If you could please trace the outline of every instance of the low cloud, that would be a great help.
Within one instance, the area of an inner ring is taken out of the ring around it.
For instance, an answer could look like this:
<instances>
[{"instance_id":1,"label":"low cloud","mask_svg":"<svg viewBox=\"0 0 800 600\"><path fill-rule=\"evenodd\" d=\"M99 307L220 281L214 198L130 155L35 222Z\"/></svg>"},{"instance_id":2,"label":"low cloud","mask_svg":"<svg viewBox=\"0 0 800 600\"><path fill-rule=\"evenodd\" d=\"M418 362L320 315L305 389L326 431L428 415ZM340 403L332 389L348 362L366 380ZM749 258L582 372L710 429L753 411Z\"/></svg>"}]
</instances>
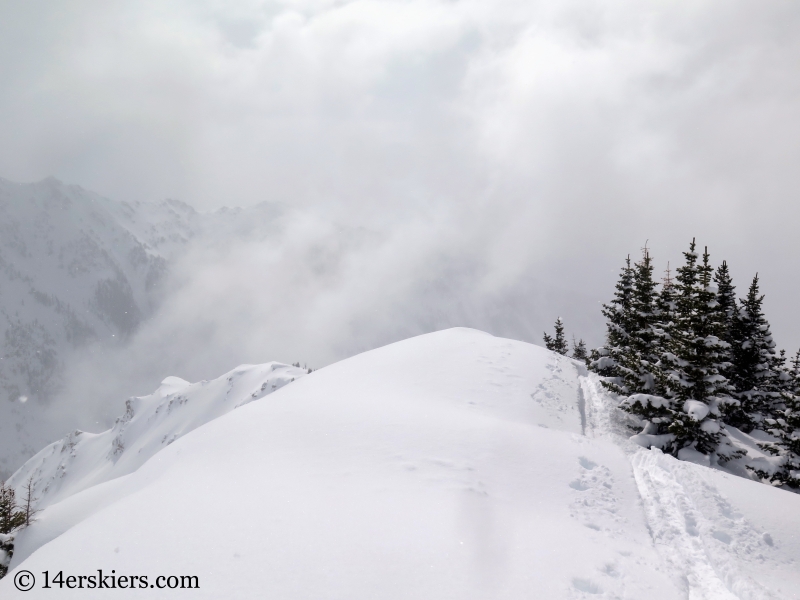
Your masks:
<instances>
[{"instance_id":1,"label":"low cloud","mask_svg":"<svg viewBox=\"0 0 800 600\"><path fill-rule=\"evenodd\" d=\"M276 359L320 365L405 336L454 325L467 325L534 342L559 314L574 332L596 345L603 334L597 302L607 300L624 257L648 243L661 268L677 263L692 237L709 246L714 260L728 259L740 291L758 270L777 342L791 350L800 344L800 325L794 317L800 240L797 236L800 140L799 7L786 2L632 2L473 0L454 2L303 1L222 3L204 2L86 3L67 9L52 1L5 5L0 23L0 122L0 171L7 179L32 180L52 174L122 201L178 197L201 209L282 201L294 215L276 237L237 239L210 249L197 247L175 267L168 299L132 340L128 353L94 353L73 365L72 389L94 398L148 392L157 378L171 373L193 379L215 376L238 363Z\"/></svg>"},{"instance_id":2,"label":"low cloud","mask_svg":"<svg viewBox=\"0 0 800 600\"><path fill-rule=\"evenodd\" d=\"M211 236L197 240L186 254L173 265L162 304L125 346L96 345L72 356L67 371L69 384L54 407L56 417L82 423L107 425L120 409L124 397L149 393L168 374L194 381L217 376L239 364L270 361L297 362L315 368L400 339L453 326L468 326L536 342L557 311L567 312L569 325L593 327L596 339L600 332L595 318L581 316L588 301L584 294L536 281L531 272L523 283L518 276L500 280L483 246L460 247L464 236L452 219L413 221L384 232L336 225L308 211L290 211L269 235L234 239Z\"/></svg>"}]
</instances>

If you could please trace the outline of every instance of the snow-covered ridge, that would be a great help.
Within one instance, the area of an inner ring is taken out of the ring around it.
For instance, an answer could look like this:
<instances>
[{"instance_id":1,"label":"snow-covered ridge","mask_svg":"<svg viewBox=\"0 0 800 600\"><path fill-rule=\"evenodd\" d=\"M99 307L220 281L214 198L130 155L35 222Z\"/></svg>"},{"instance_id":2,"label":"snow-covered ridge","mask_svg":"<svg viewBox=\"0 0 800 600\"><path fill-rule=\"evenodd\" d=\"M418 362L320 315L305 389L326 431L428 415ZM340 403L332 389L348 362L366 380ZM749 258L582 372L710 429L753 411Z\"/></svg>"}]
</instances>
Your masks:
<instances>
[{"instance_id":1,"label":"snow-covered ridge","mask_svg":"<svg viewBox=\"0 0 800 600\"><path fill-rule=\"evenodd\" d=\"M0 582L0 596L34 598L52 595L37 587L24 595L13 588L14 570L89 573L101 566L128 574L186 573L199 576L195 598L263 598L265 591L278 598L348 598L355 600L426 598L465 600L617 598L631 600L800 599L800 496L646 449L630 440L629 417L579 363L536 346L457 328L406 340L330 365L258 402L247 402L264 383L252 373L268 364L193 386L169 379L150 403L133 403L133 416L118 423L100 446L86 446L81 456L90 469L78 469L78 458L68 462L60 501L48 505L32 526L19 532L9 575ZM196 428L170 445L161 441L166 433L178 431L194 413L182 412L204 393L209 406L248 404ZM66 598L99 598L105 591L61 589ZM144 463L137 461L138 448L161 448ZM153 591L132 589L125 596L149 599ZM92 465L105 475L88 487ZM122 452L114 458L115 438L122 432ZM51 459L47 471L58 476L60 461ZM177 420L162 427L170 414Z\"/></svg>"},{"instance_id":2,"label":"snow-covered ridge","mask_svg":"<svg viewBox=\"0 0 800 600\"><path fill-rule=\"evenodd\" d=\"M133 472L158 452L192 430L232 410L269 394L306 374L304 369L275 362L258 365L243 365L214 380L191 383L176 377L167 377L152 395L127 399L125 415L118 418L111 429L98 434L76 431L46 447L25 463L7 482L17 489L21 498L23 484L32 476L38 509L42 509L87 488Z\"/></svg>"}]
</instances>

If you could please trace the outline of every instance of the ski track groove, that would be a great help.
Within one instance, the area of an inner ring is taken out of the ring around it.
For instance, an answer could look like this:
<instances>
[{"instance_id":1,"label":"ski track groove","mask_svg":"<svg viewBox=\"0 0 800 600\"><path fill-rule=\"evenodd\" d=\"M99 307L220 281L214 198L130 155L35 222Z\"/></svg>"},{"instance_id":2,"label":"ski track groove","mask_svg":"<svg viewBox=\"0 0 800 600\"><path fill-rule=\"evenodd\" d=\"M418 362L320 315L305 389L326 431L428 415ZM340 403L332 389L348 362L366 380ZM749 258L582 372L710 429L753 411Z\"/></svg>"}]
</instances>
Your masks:
<instances>
[{"instance_id":1,"label":"ski track groove","mask_svg":"<svg viewBox=\"0 0 800 600\"><path fill-rule=\"evenodd\" d=\"M679 461L656 450L645 450L626 439L630 436L622 414L608 402L607 395L599 389L599 379L577 371L579 388L579 404L585 424L584 434L593 437L605 437L620 445L628 456L648 528L654 545L667 571L682 584L688 600L781 600L786 597L767 588L747 574L746 564L767 561L773 548L765 542L764 534L735 511L721 492L716 488L706 467Z\"/></svg>"}]
</instances>

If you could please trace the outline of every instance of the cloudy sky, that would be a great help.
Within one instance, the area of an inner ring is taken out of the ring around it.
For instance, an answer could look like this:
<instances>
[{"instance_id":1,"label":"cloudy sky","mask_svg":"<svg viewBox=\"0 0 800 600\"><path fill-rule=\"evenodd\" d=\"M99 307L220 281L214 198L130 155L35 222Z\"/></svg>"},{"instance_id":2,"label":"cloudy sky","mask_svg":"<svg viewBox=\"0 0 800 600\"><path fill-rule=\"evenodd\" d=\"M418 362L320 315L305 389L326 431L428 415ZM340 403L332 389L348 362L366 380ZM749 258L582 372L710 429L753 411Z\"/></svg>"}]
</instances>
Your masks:
<instances>
[{"instance_id":1,"label":"cloudy sky","mask_svg":"<svg viewBox=\"0 0 800 600\"><path fill-rule=\"evenodd\" d=\"M800 5L789 1L453 0L139 1L135 2L2 0L0 8L0 177L29 182L51 175L121 201L178 198L202 210L279 201L308 217L291 249L300 257L311 247L331 252L325 227L307 223L335 223L377 236L381 243L354 244L323 298L307 300L321 289L306 282L321 270L300 264L290 272L308 275L258 284L257 270L270 261L249 245L230 249L213 268L182 284L185 294L162 312L159 330L185 326L176 315L231 312L219 321L234 332L224 343L233 348L255 319L307 302L288 316L325 336L305 335L300 349L286 324L264 330L296 356L320 364L391 339L458 323L477 327L538 343L541 329L562 313L571 331L598 345L603 331L597 302L608 300L622 260L648 243L660 269L677 261L693 236L710 247L714 262L727 258L741 292L758 271L777 342L793 352L800 344L800 321L795 315L800 293L800 206ZM220 285L227 289L200 308L187 300ZM244 343L240 362L272 359ZM268 301L231 304L231 297L260 297ZM142 349L156 342L152 331L143 333Z\"/></svg>"}]
</instances>

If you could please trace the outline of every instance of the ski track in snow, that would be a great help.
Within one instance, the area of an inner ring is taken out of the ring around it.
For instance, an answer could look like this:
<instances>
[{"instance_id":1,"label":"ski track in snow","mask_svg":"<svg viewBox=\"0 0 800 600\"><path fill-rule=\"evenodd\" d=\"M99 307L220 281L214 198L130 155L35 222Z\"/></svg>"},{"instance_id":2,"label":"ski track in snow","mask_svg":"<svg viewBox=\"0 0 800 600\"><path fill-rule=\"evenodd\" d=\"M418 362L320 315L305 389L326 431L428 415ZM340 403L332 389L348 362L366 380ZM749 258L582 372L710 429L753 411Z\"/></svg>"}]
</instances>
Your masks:
<instances>
[{"instance_id":1,"label":"ski track in snow","mask_svg":"<svg viewBox=\"0 0 800 600\"><path fill-rule=\"evenodd\" d=\"M787 598L753 579L747 572L748 564L761 564L774 560L775 550L772 538L739 514L713 483L712 476L715 472L705 467L677 460L657 450L646 450L629 441L624 414L611 404L611 398L601 390L597 377L579 374L580 398L586 412L587 434L592 437L606 437L622 445L629 457L647 524L654 544L671 576L681 582L688 600L765 600ZM599 488L589 480L608 480L610 475L587 459L582 477L574 483L577 489ZM592 501L593 511L584 510L582 517L590 519L603 511L613 515L613 494L609 489L601 490ZM612 488L611 481L604 481L607 488Z\"/></svg>"},{"instance_id":2,"label":"ski track in snow","mask_svg":"<svg viewBox=\"0 0 800 600\"><path fill-rule=\"evenodd\" d=\"M672 569L683 574L686 579L689 599L771 599L780 597L747 575L742 569L742 562L764 562L770 548L763 535L742 517L736 513L726 499L699 469L705 468L679 462L656 451L642 451L633 454L631 461L653 539Z\"/></svg>"}]
</instances>

